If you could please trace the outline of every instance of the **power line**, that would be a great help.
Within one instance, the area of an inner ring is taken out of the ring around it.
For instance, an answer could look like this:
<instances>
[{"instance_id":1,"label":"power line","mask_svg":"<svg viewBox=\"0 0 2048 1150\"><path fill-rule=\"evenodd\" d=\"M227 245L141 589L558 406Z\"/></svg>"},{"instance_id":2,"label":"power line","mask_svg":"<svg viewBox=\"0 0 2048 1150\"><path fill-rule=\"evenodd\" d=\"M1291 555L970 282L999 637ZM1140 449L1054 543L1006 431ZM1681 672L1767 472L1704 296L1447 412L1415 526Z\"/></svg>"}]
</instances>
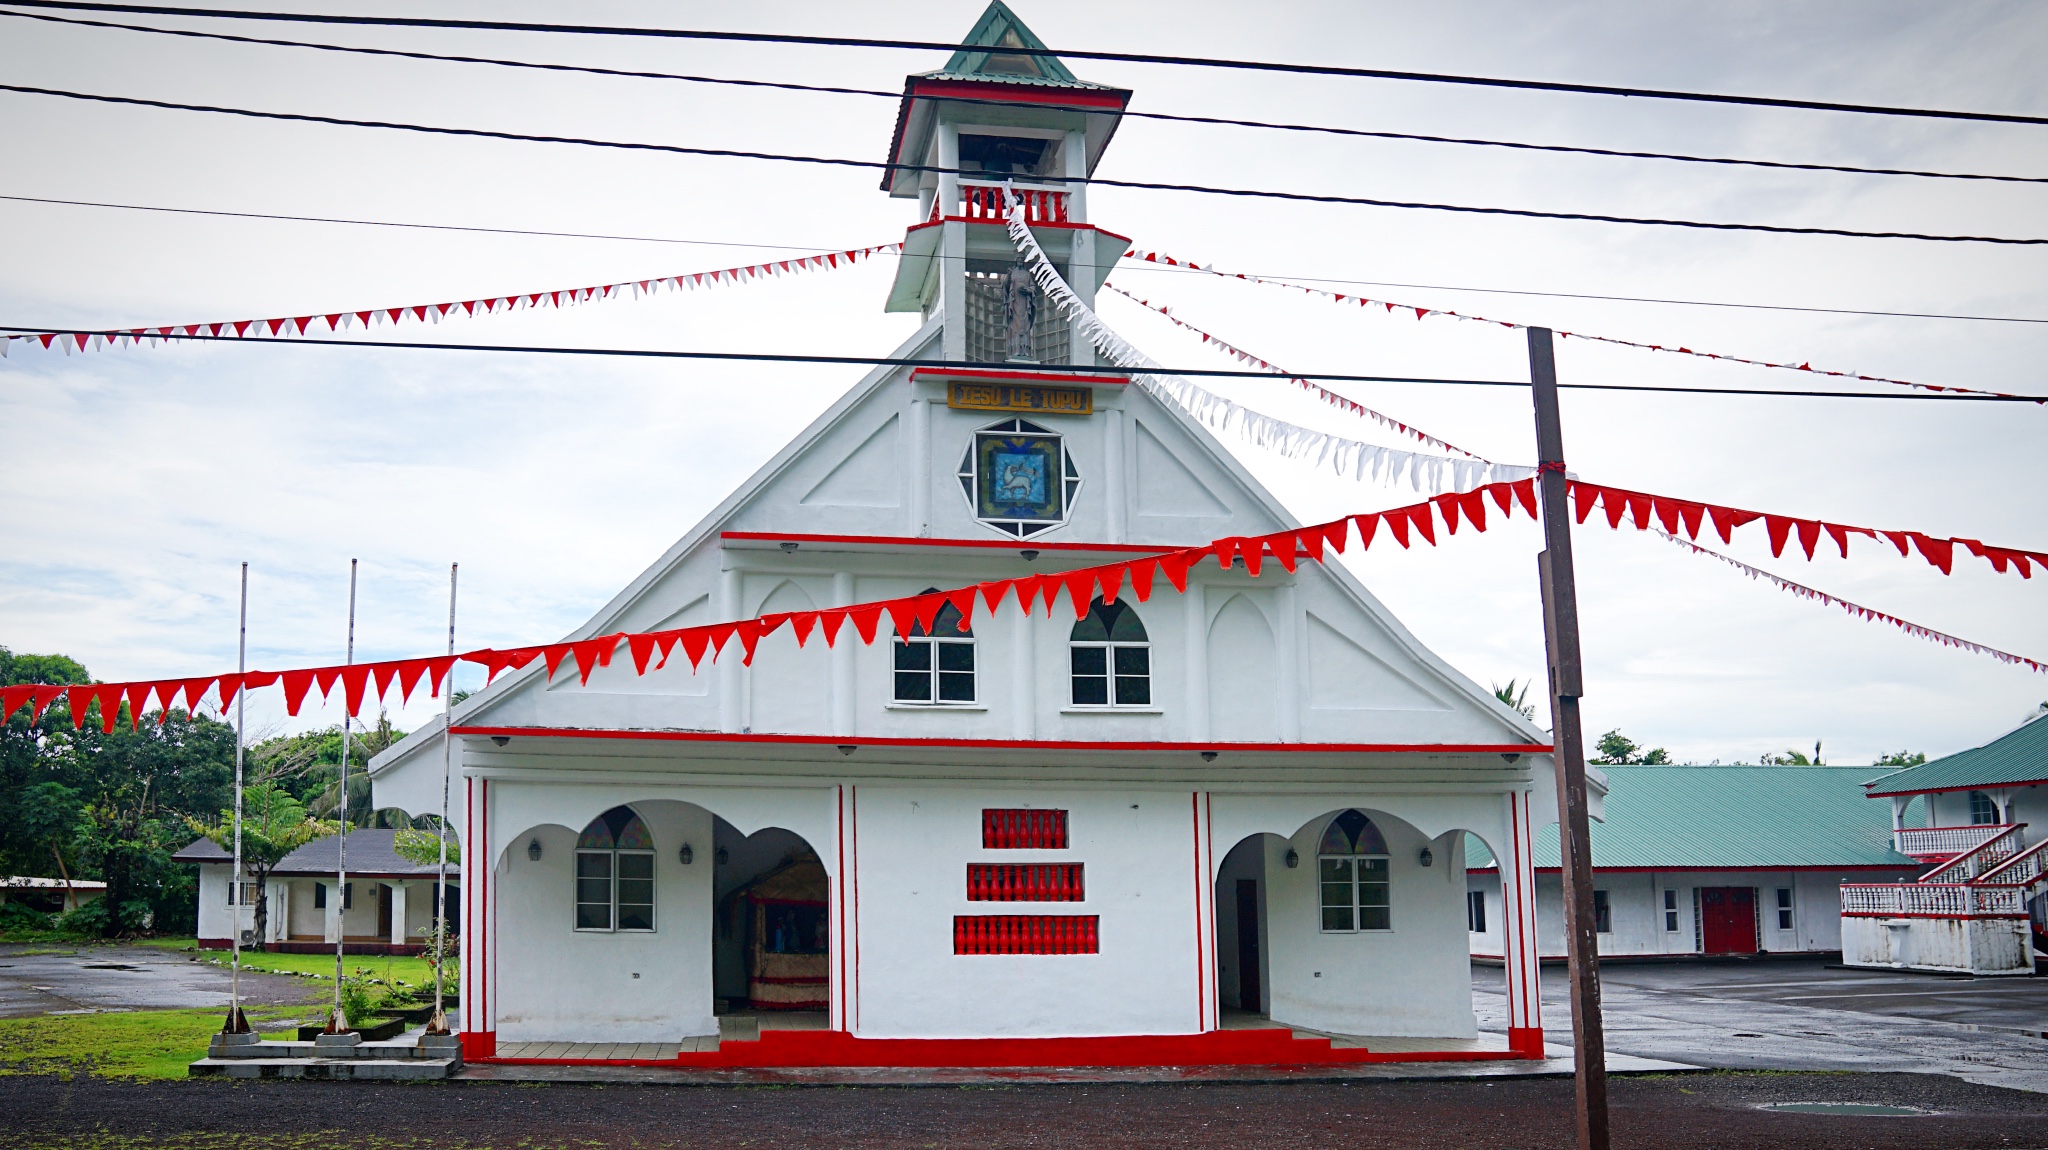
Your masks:
<instances>
[{"instance_id":1,"label":"power line","mask_svg":"<svg viewBox=\"0 0 2048 1150\"><path fill-rule=\"evenodd\" d=\"M406 229L616 241L819 252L838 250L827 245L798 245L505 228L187 208L0 194L0 201L7 201L192 215ZM1257 278L1289 280L1312 283L1452 291L1517 296L1860 316L2032 324L2048 324L2048 318L1915 312L1681 299L1384 281L1373 281L1279 273L1247 273ZM1202 274L1199 270L1133 261L1105 265L1081 265L1097 268L1109 265L1121 274L1140 273L1184 276Z\"/></svg>"},{"instance_id":2,"label":"power line","mask_svg":"<svg viewBox=\"0 0 2048 1150\"><path fill-rule=\"evenodd\" d=\"M1003 54L1362 78L1483 87L1896 116L2046 125L2048 116L1932 109L1478 76L1143 53L1003 46ZM7 0L16 7L334 25L499 31L956 52L989 52L992 46L933 41L525 22L359 16L84 2L80 0Z\"/></svg>"},{"instance_id":3,"label":"power line","mask_svg":"<svg viewBox=\"0 0 2048 1150\"><path fill-rule=\"evenodd\" d=\"M1127 118L1401 141L1499 148L1516 150L1774 169L1963 180L2048 184L2048 177L1949 172L1706 156L1471 138L1220 117L1126 110L1120 114ZM438 62L449 62L639 79L649 79L826 94L870 96L896 101L905 94L884 90L551 63L288 40L54 16L37 13L0 11L0 15L45 22L239 43ZM923 98L951 104L1015 106L1011 101L952 96Z\"/></svg>"},{"instance_id":4,"label":"power line","mask_svg":"<svg viewBox=\"0 0 2048 1150\"><path fill-rule=\"evenodd\" d=\"M1527 218L1779 234L2031 246L2048 245L2048 239L1937 234L1703 221L1392 200L1364 197L1150 181L1120 180L1095 176L1071 178L1064 182L1145 190L1174 191L1235 197ZM0 84L0 90L101 103L239 116L258 119L415 132L447 136L596 147L636 151L787 162L862 169L898 170L977 177L986 173L963 168L776 153L506 132L264 111Z\"/></svg>"},{"instance_id":5,"label":"power line","mask_svg":"<svg viewBox=\"0 0 2048 1150\"><path fill-rule=\"evenodd\" d=\"M920 367L985 371L998 365L984 362L789 353L759 353L362 340L353 339L248 337L142 334L131 331L0 324L0 332L251 345L313 346L751 362ZM1684 387L1680 386L1560 383L1558 387L1595 391L1848 399L1917 400L2048 404L2048 396L1992 395ZM1286 377L1340 382L1393 383L1488 387L1529 387L1528 381L1469 379L1290 371ZM1143 372L1112 366L1060 365L1061 372L1125 377L1140 374L1253 379L1270 383L1275 377L1271 372L1186 368L1156 368Z\"/></svg>"}]
</instances>

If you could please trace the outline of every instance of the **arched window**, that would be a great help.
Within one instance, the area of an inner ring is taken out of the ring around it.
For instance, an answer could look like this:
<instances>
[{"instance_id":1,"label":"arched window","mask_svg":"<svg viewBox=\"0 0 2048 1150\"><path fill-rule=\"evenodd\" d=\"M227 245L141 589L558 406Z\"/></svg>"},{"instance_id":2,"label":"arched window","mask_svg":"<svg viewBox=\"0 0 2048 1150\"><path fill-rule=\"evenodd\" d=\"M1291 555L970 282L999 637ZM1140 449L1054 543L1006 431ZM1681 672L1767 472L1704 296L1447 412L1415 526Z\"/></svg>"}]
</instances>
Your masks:
<instances>
[{"instance_id":1,"label":"arched window","mask_svg":"<svg viewBox=\"0 0 2048 1150\"><path fill-rule=\"evenodd\" d=\"M1390 930L1390 876L1388 850L1383 835L1370 819L1355 809L1345 811L1331 820L1318 847L1323 932Z\"/></svg>"},{"instance_id":2,"label":"arched window","mask_svg":"<svg viewBox=\"0 0 2048 1150\"><path fill-rule=\"evenodd\" d=\"M919 622L893 646L894 672L894 701L902 703L945 705L975 703L975 648L972 630L964 627L962 613L949 602L937 613L930 633ZM935 594L936 588L928 588L925 594Z\"/></svg>"},{"instance_id":3,"label":"arched window","mask_svg":"<svg viewBox=\"0 0 2048 1150\"><path fill-rule=\"evenodd\" d=\"M576 929L595 931L654 931L654 842L643 820L629 807L619 805L593 820L578 837L576 853Z\"/></svg>"},{"instance_id":4,"label":"arched window","mask_svg":"<svg viewBox=\"0 0 2048 1150\"><path fill-rule=\"evenodd\" d=\"M1971 791L1968 795L1970 818L1972 825L1997 825L2003 821L1996 803L1990 795L1981 791Z\"/></svg>"},{"instance_id":5,"label":"arched window","mask_svg":"<svg viewBox=\"0 0 2048 1150\"><path fill-rule=\"evenodd\" d=\"M1125 602L1105 603L1098 596L1086 616L1076 623L1070 637L1071 704L1083 707L1147 707L1151 706L1149 640L1139 616Z\"/></svg>"}]
</instances>

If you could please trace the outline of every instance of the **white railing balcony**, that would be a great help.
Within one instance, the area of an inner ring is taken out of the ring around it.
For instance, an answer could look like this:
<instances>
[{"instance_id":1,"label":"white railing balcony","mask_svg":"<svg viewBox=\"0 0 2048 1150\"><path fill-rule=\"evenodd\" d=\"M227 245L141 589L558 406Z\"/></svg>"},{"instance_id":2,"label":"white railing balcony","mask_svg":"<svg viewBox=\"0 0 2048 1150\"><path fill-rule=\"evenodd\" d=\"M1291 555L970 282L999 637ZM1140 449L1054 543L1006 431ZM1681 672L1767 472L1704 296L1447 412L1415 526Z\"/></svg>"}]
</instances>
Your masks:
<instances>
[{"instance_id":1,"label":"white railing balcony","mask_svg":"<svg viewBox=\"0 0 2048 1150\"><path fill-rule=\"evenodd\" d=\"M1932 869L1920 876L1918 881L1938 883L1974 881L2020 852L2023 842L2020 832L2026 824L2002 824L1994 827L1997 832L1973 849L1939 863Z\"/></svg>"},{"instance_id":2,"label":"white railing balcony","mask_svg":"<svg viewBox=\"0 0 2048 1150\"><path fill-rule=\"evenodd\" d=\"M1943 883L1907 883L1903 884L1844 884L1841 888L1842 913L1846 916L1875 917L1936 917L2025 916L2024 888L2014 885Z\"/></svg>"},{"instance_id":3,"label":"white railing balcony","mask_svg":"<svg viewBox=\"0 0 2048 1150\"><path fill-rule=\"evenodd\" d=\"M2009 825L1961 826L1894 829L1893 834L1895 848L1899 853L1922 859L1949 858L1971 851L2009 829Z\"/></svg>"},{"instance_id":4,"label":"white railing balcony","mask_svg":"<svg viewBox=\"0 0 2048 1150\"><path fill-rule=\"evenodd\" d=\"M943 217L962 218L973 222L1004 223L1007 219L1007 209L1002 184L972 182L964 179L959 182L959 200L956 211L947 213L941 198L934 198L929 221L937 221ZM1013 189L1023 205L1028 224L1069 223L1070 197L1066 191L1041 187L1013 185Z\"/></svg>"},{"instance_id":5,"label":"white railing balcony","mask_svg":"<svg viewBox=\"0 0 2048 1150\"><path fill-rule=\"evenodd\" d=\"M2027 889L2039 884L2048 872L2048 838L1985 871L1976 881L1988 885L2011 885Z\"/></svg>"}]
</instances>

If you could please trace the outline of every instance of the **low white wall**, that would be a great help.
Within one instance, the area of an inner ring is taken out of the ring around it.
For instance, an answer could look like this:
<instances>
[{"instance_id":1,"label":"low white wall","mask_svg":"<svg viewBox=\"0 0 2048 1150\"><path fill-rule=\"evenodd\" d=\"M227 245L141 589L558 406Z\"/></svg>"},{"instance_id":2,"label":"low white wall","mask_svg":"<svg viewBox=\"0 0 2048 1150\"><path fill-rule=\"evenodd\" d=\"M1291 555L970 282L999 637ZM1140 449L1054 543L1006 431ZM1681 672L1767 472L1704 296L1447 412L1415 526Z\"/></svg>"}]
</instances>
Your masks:
<instances>
[{"instance_id":1,"label":"low white wall","mask_svg":"<svg viewBox=\"0 0 2048 1150\"><path fill-rule=\"evenodd\" d=\"M654 932L592 932L575 930L574 879L576 829L551 824L522 830L497 862L495 875L496 1027L501 1041L659 1042L718 1033L712 1010L711 966L712 892L712 815L680 801L633 801L654 840L656 917ZM685 867L677 857L684 841L693 842L694 862ZM539 861L529 860L525 843L537 837L543 852ZM430 893L417 901L430 908Z\"/></svg>"},{"instance_id":2,"label":"low white wall","mask_svg":"<svg viewBox=\"0 0 2048 1150\"><path fill-rule=\"evenodd\" d=\"M1843 918L1844 965L1987 974L2031 974L2034 968L2026 923L2018 919L1886 918L1855 916Z\"/></svg>"}]
</instances>

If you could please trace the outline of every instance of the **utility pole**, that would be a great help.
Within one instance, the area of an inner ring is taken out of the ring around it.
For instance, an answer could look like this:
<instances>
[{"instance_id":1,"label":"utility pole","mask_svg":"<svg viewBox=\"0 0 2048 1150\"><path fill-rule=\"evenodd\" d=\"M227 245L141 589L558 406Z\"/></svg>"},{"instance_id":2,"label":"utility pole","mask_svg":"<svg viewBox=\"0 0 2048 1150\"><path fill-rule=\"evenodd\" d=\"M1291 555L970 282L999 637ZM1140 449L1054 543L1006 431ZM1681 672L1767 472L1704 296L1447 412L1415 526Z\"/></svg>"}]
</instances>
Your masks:
<instances>
[{"instance_id":1,"label":"utility pole","mask_svg":"<svg viewBox=\"0 0 2048 1150\"><path fill-rule=\"evenodd\" d=\"M1579 702L1584 690L1570 531L1571 511L1561 432L1552 332L1546 328L1529 328L1528 343L1539 461L1538 478L1546 549L1538 556L1551 699L1559 807L1564 921L1567 944L1574 1047L1578 1144L1581 1150L1609 1150L1609 1134L1604 1048L1589 837L1588 794Z\"/></svg>"}]
</instances>

